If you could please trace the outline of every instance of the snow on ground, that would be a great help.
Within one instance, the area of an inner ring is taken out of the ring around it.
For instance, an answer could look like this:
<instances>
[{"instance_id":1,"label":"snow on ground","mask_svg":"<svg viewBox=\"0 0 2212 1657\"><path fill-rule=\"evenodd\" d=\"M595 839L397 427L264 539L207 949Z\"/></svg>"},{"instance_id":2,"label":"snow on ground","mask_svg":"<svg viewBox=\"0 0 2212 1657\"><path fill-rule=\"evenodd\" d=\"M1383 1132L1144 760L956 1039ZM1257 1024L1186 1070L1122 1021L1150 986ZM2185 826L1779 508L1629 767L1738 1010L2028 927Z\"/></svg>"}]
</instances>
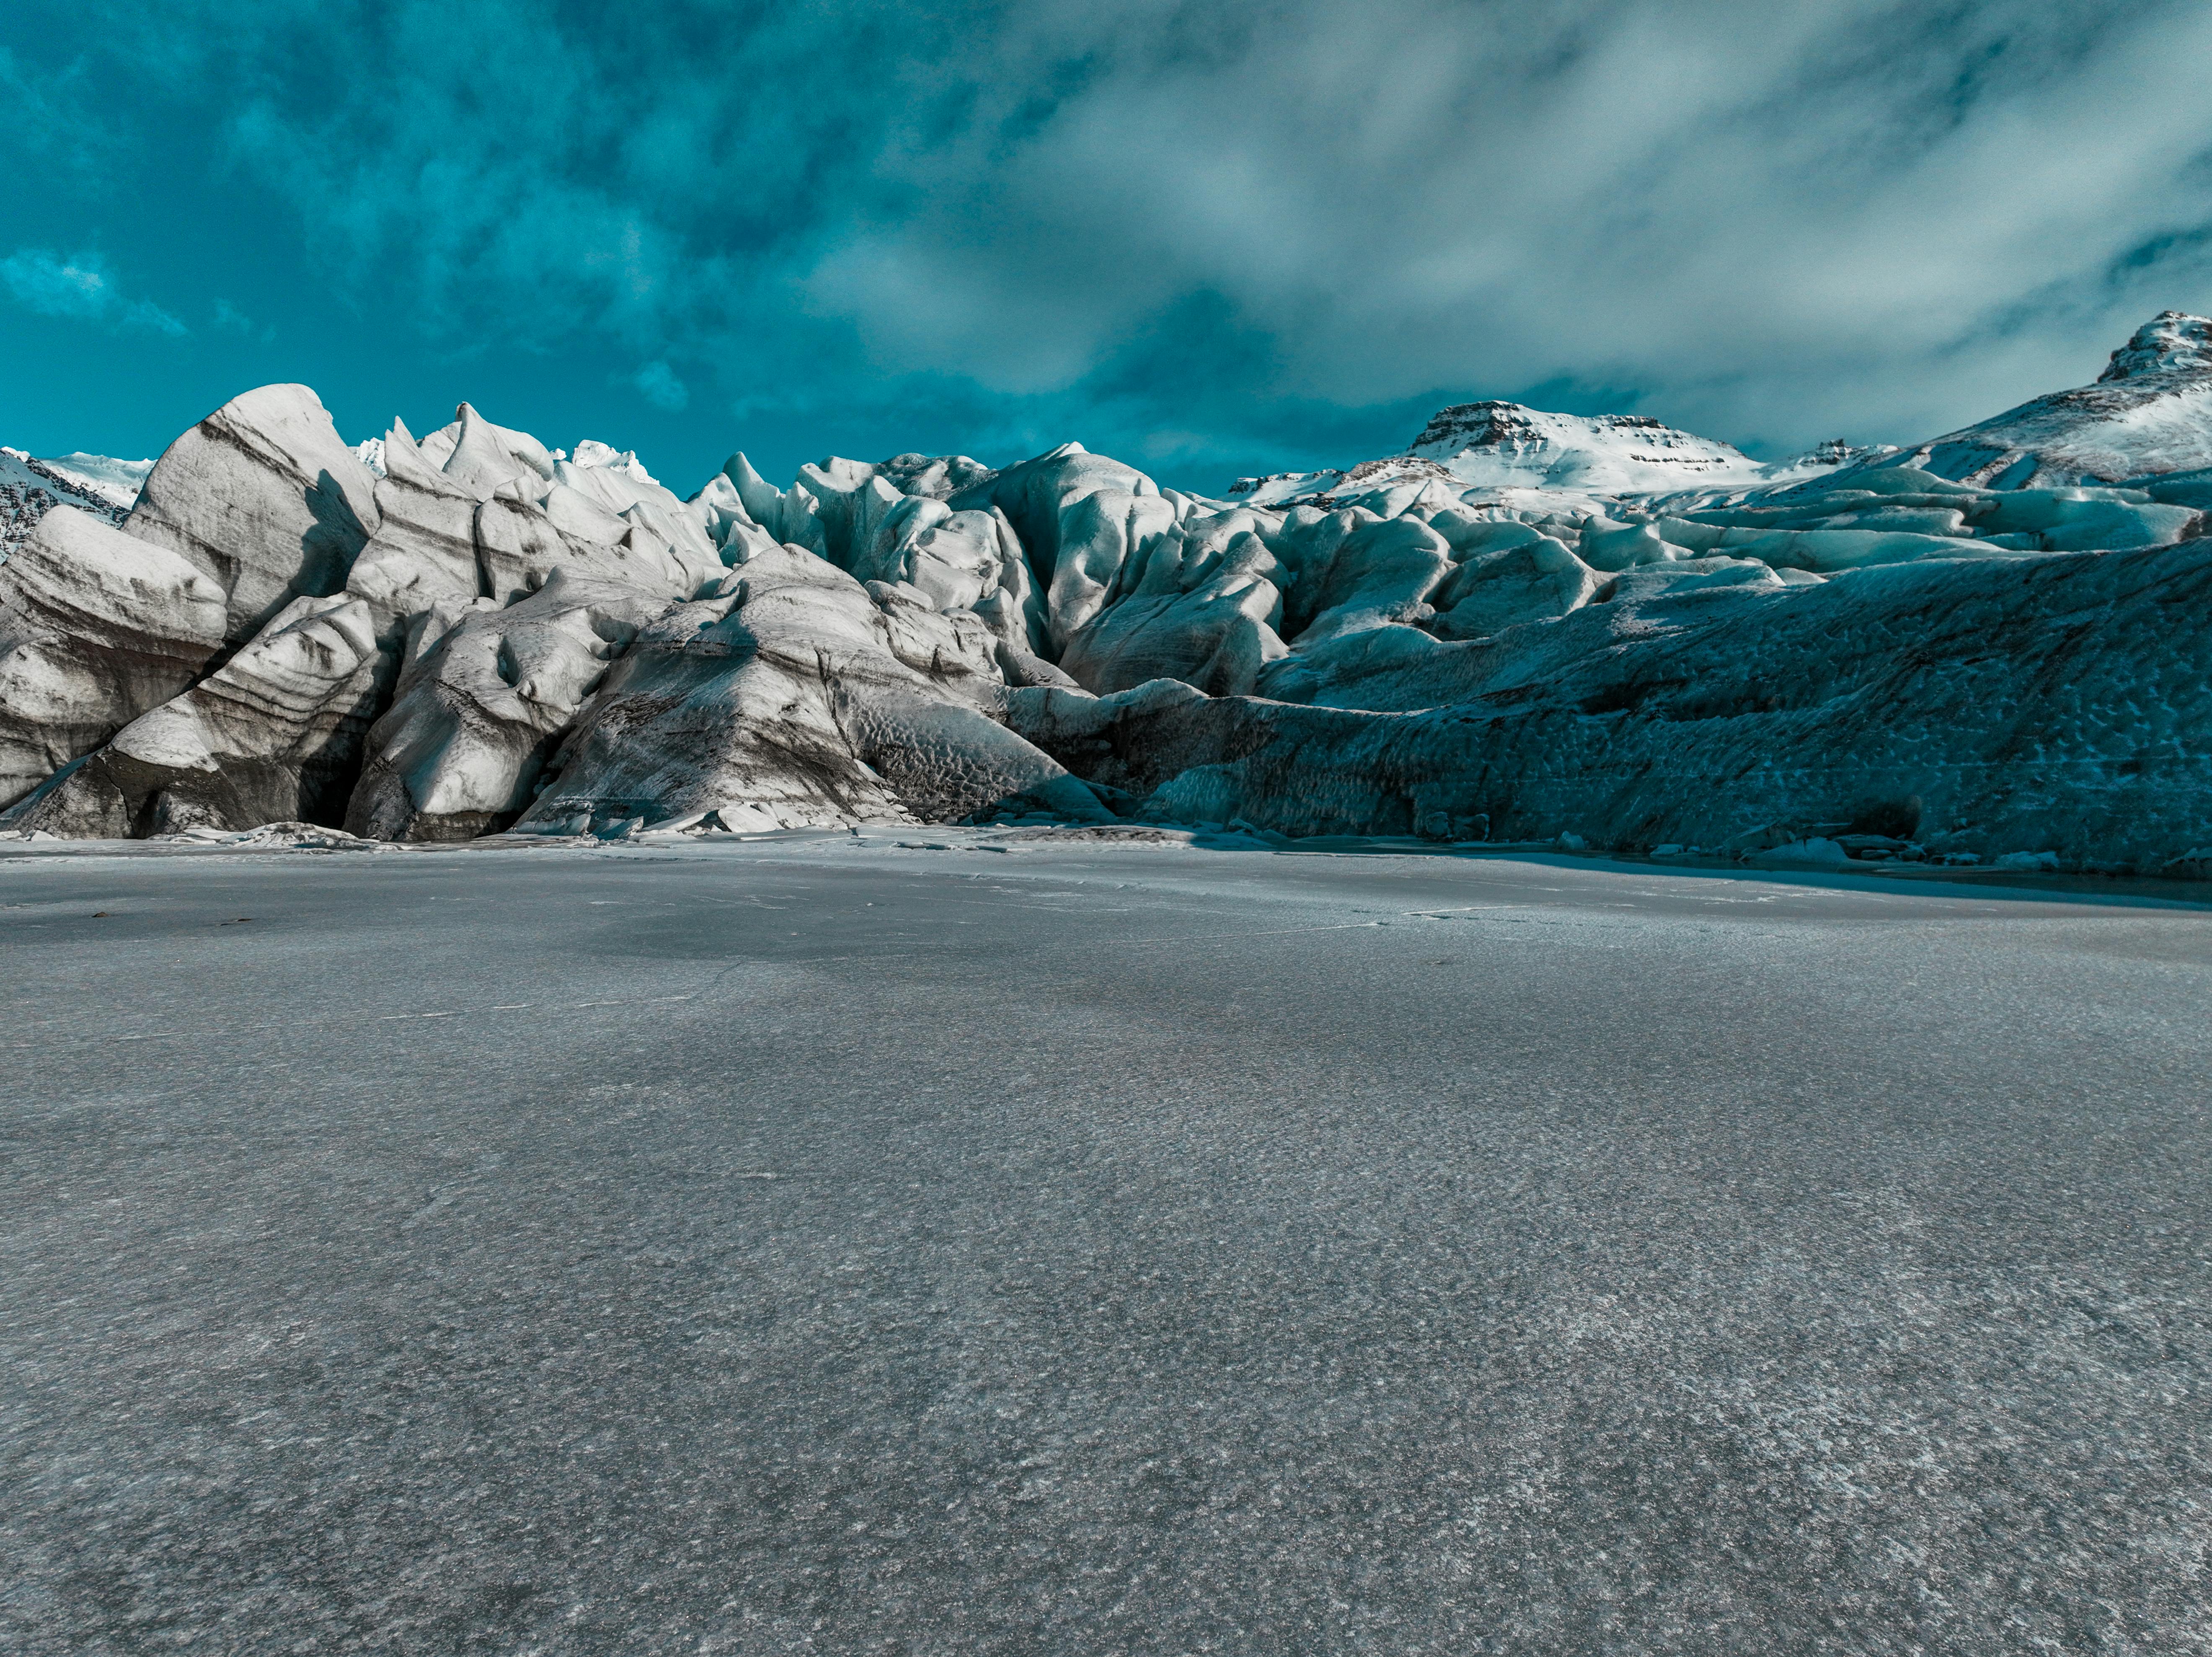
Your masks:
<instances>
[{"instance_id":1,"label":"snow on ground","mask_svg":"<svg viewBox=\"0 0 2212 1657\"><path fill-rule=\"evenodd\" d=\"M78 452L55 458L40 458L13 447L0 446L0 555L27 537L45 513L58 505L69 505L118 525L124 521L155 463L152 460L131 461Z\"/></svg>"},{"instance_id":2,"label":"snow on ground","mask_svg":"<svg viewBox=\"0 0 2212 1657\"><path fill-rule=\"evenodd\" d=\"M66 455L46 458L44 464L60 473L70 481L100 493L114 505L127 511L135 501L155 462L152 459L128 460L73 452Z\"/></svg>"}]
</instances>

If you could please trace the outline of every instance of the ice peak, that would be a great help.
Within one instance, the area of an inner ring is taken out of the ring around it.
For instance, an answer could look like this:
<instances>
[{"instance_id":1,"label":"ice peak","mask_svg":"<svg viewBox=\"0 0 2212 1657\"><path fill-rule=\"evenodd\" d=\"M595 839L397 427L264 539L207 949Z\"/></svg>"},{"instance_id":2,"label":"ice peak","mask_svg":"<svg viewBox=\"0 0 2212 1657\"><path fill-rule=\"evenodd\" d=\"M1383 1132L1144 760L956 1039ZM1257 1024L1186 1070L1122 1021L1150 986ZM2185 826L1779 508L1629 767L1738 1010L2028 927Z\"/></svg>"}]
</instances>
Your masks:
<instances>
[{"instance_id":1,"label":"ice peak","mask_svg":"<svg viewBox=\"0 0 2212 1657\"><path fill-rule=\"evenodd\" d=\"M586 439L578 442L571 459L575 467L600 468L624 473L641 482L657 484L659 481L651 476L633 451L617 451L613 446L594 440Z\"/></svg>"},{"instance_id":2,"label":"ice peak","mask_svg":"<svg viewBox=\"0 0 2212 1657\"><path fill-rule=\"evenodd\" d=\"M2167 309L2139 329L2125 346L2112 354L2109 365L2099 377L2099 383L2108 383L2171 370L2212 368L2212 319Z\"/></svg>"}]
</instances>

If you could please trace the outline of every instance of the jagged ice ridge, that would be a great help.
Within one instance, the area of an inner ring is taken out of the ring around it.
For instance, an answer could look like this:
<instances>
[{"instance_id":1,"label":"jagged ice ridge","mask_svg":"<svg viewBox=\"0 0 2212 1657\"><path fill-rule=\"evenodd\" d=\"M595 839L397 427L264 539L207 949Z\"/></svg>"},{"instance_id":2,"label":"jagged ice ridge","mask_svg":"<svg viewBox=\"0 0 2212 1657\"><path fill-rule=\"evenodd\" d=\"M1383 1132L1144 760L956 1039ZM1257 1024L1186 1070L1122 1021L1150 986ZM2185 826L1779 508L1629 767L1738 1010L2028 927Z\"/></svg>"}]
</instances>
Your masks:
<instances>
[{"instance_id":1,"label":"jagged ice ridge","mask_svg":"<svg viewBox=\"0 0 2212 1657\"><path fill-rule=\"evenodd\" d=\"M2167 312L2117 351L2101 379L1907 449L1823 448L1778 467L1640 416L1584 419L1490 402L1443 410L1404 452L1336 470L1243 480L1220 501L1182 493L1073 443L1002 470L961 456L824 460L778 489L739 454L686 500L605 443L556 451L464 405L443 430L346 443L307 387L263 386L216 410L151 464L0 452L8 533L0 577L0 830L82 836L236 834L275 823L318 823L325 842L751 831L864 822L1031 821L1211 825L1259 836L1400 835L1811 859L1917 858L2197 876L2212 865L2212 322Z\"/></svg>"}]
</instances>

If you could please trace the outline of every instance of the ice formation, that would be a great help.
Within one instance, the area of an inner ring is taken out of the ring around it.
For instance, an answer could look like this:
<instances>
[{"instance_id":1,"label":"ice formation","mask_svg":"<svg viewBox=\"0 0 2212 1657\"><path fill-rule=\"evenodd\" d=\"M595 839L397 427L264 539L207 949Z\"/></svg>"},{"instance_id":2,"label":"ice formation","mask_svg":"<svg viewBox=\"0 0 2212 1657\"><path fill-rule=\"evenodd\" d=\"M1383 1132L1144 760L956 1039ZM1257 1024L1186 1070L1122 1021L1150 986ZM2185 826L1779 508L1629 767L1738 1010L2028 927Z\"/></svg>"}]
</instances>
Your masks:
<instances>
[{"instance_id":1,"label":"ice formation","mask_svg":"<svg viewBox=\"0 0 2212 1657\"><path fill-rule=\"evenodd\" d=\"M1223 500L1184 494L1073 443L1002 470L961 456L823 460L779 489L739 453L687 500L605 442L555 450L465 405L443 429L346 442L307 387L268 385L234 399L175 442L148 473L84 455L45 463L0 451L46 494L18 498L0 594L0 828L72 835L226 835L302 822L380 841L1008 819L1211 824L1287 835L1385 835L1795 859L2010 859L2007 865L2203 874L2211 856L2212 322L2166 313L2117 351L2101 379L1905 449L1822 448L1778 466L1639 416L1577 417L1491 402L1443 410L1402 453L1323 472L1243 480Z\"/></svg>"}]
</instances>

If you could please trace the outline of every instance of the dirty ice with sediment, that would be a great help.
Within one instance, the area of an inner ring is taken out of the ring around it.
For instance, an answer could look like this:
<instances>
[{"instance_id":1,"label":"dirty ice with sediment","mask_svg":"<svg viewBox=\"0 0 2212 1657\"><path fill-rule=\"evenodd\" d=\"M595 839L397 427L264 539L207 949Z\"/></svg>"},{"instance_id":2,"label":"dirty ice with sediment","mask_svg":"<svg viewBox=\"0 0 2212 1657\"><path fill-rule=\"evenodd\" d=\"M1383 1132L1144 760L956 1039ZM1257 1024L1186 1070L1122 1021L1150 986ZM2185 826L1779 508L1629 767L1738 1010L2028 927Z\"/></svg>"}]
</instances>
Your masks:
<instances>
[{"instance_id":1,"label":"dirty ice with sediment","mask_svg":"<svg viewBox=\"0 0 2212 1657\"><path fill-rule=\"evenodd\" d=\"M1442 410L1401 452L1328 470L1242 479L1220 499L1181 492L1073 442L1004 468L960 456L823 460L780 488L739 454L686 497L603 441L556 449L464 405L443 429L344 437L307 386L264 385L217 409L152 463L0 454L0 830L19 835L215 838L309 824L332 843L750 832L840 824L1001 822L1204 827L1259 838L1365 835L1891 865L1923 862L2191 877L2212 871L2212 321L2166 312L2120 347L2095 380L1900 448L1831 444L1776 465L1639 416L1577 417L1491 401Z\"/></svg>"}]
</instances>

